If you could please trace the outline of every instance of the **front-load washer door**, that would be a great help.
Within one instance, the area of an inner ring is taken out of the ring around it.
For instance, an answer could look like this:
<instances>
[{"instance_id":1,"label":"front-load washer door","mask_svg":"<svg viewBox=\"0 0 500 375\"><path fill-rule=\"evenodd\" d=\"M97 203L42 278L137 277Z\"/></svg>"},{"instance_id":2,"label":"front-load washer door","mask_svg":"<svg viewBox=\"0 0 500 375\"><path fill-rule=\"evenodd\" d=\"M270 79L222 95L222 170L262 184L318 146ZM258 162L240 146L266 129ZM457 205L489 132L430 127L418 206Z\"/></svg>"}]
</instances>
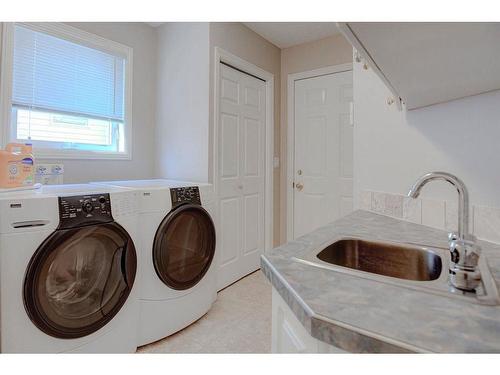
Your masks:
<instances>
[{"instance_id":1,"label":"front-load washer door","mask_svg":"<svg viewBox=\"0 0 500 375\"><path fill-rule=\"evenodd\" d=\"M215 245L216 239L214 223L208 213L202 206L191 204L184 204L171 211L160 224L156 233L153 246L153 262L157 274L164 284L173 289L180 290L186 290L196 285L203 277L208 270L215 254Z\"/></svg>"},{"instance_id":2,"label":"front-load washer door","mask_svg":"<svg viewBox=\"0 0 500 375\"><path fill-rule=\"evenodd\" d=\"M112 319L126 302L134 282L137 265L136 251L132 240L124 228L116 223L109 223L55 231L39 247L29 263L24 279L24 302L27 313L34 324L45 333L54 337L67 339L83 337L97 331Z\"/></svg>"}]
</instances>

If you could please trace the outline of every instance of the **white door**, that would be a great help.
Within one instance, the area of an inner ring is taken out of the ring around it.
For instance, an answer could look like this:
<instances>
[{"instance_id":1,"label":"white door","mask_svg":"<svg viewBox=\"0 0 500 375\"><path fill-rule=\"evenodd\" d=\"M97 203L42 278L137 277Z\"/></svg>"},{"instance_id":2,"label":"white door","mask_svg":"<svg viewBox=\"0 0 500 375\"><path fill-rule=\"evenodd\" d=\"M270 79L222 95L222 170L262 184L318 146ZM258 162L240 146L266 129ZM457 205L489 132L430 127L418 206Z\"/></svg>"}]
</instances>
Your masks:
<instances>
[{"instance_id":1,"label":"white door","mask_svg":"<svg viewBox=\"0 0 500 375\"><path fill-rule=\"evenodd\" d=\"M294 122L295 126L293 216L293 239L303 235L352 211L353 169L353 131L351 118L352 88L352 72L348 71L295 81Z\"/></svg>"},{"instance_id":2,"label":"white door","mask_svg":"<svg viewBox=\"0 0 500 375\"><path fill-rule=\"evenodd\" d=\"M219 96L218 156L219 231L218 236L219 252L218 291L244 276L260 268L260 256L263 252L265 239L264 232L265 153L266 115L265 82L220 63L221 74Z\"/></svg>"}]
</instances>

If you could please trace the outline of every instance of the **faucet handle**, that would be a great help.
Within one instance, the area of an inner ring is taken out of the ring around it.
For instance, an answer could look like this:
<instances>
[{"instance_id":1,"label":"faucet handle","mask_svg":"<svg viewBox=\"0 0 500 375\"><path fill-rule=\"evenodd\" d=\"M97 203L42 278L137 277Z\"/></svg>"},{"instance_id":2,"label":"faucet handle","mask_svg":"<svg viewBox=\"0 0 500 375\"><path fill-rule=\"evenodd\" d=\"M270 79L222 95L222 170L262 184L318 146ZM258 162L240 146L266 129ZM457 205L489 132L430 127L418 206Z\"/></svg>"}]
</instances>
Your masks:
<instances>
[{"instance_id":1,"label":"faucet handle","mask_svg":"<svg viewBox=\"0 0 500 375\"><path fill-rule=\"evenodd\" d=\"M456 288L461 290L470 291L475 290L479 285L481 281L481 273L478 264L481 251L480 247L473 241L461 239L454 239L449 242L449 248L451 256L451 261L449 267L449 276L451 285Z\"/></svg>"},{"instance_id":2,"label":"faucet handle","mask_svg":"<svg viewBox=\"0 0 500 375\"><path fill-rule=\"evenodd\" d=\"M471 243L475 243L477 241L477 237L471 234L464 234L462 239L460 236L458 233L459 232L450 232L448 235L448 242L449 242L457 240L464 240Z\"/></svg>"},{"instance_id":3,"label":"faucet handle","mask_svg":"<svg viewBox=\"0 0 500 375\"><path fill-rule=\"evenodd\" d=\"M456 238L449 241L449 248L451 255L451 261L463 269L470 270L475 270L478 264L479 258L481 253L481 249L475 242L470 240Z\"/></svg>"}]
</instances>

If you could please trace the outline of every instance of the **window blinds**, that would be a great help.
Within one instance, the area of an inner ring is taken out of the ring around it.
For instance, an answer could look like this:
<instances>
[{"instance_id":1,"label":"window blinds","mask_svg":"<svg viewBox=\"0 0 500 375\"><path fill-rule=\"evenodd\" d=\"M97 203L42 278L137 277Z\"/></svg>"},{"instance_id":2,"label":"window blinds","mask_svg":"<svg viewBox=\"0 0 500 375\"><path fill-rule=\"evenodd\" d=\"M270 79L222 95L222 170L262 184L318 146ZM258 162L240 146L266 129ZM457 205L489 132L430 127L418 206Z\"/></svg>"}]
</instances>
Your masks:
<instances>
[{"instance_id":1,"label":"window blinds","mask_svg":"<svg viewBox=\"0 0 500 375\"><path fill-rule=\"evenodd\" d=\"M54 111L118 121L124 121L124 80L125 58L107 53L20 26L16 24L14 36L14 52L13 95L12 99L13 105L31 108Z\"/></svg>"}]
</instances>

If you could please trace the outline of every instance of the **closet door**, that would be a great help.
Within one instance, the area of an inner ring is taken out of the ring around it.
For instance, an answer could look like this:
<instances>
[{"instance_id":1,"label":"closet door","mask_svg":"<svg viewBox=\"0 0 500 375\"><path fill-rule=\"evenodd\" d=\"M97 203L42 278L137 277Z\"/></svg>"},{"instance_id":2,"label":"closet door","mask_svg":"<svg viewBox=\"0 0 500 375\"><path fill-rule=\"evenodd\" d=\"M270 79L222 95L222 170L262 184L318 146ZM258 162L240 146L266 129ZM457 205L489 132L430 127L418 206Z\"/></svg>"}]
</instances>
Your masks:
<instances>
[{"instance_id":1,"label":"closet door","mask_svg":"<svg viewBox=\"0 0 500 375\"><path fill-rule=\"evenodd\" d=\"M248 274L260 268L260 257L264 249L264 220L265 150L265 105L266 101L265 82L259 79L221 63L220 68L219 112L218 137L218 162L219 226L219 261L218 286L219 290Z\"/></svg>"},{"instance_id":2,"label":"closet door","mask_svg":"<svg viewBox=\"0 0 500 375\"><path fill-rule=\"evenodd\" d=\"M352 211L353 172L353 128L350 122L350 104L352 100L352 71L344 71L295 81L294 94L294 167L293 238L297 238L347 214Z\"/></svg>"}]
</instances>

